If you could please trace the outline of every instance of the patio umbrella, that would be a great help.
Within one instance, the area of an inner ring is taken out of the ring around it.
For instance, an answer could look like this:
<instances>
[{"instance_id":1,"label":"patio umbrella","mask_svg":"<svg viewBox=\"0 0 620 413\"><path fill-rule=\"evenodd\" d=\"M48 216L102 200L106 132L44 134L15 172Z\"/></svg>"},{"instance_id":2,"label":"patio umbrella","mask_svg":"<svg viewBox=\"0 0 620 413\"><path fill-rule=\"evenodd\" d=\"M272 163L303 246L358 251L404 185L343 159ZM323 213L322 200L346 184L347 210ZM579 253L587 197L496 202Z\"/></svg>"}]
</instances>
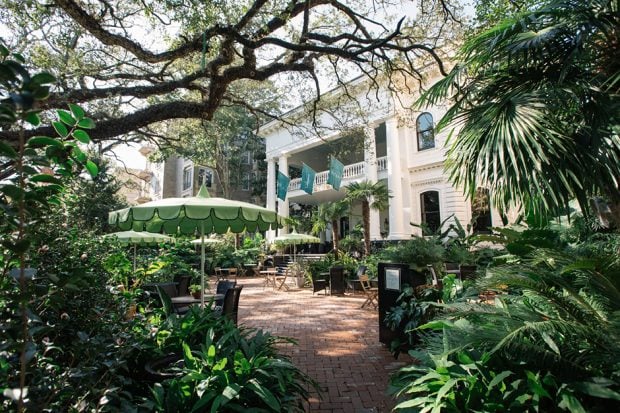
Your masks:
<instances>
[{"instance_id":1,"label":"patio umbrella","mask_svg":"<svg viewBox=\"0 0 620 413\"><path fill-rule=\"evenodd\" d=\"M206 244L219 244L224 242L224 241L220 239L206 238L203 240L200 238L193 240L190 243L198 245L203 243L204 242Z\"/></svg>"},{"instance_id":2,"label":"patio umbrella","mask_svg":"<svg viewBox=\"0 0 620 413\"><path fill-rule=\"evenodd\" d=\"M124 231L113 233L103 235L103 238L113 238L124 244L133 244L133 251L134 255L133 260L133 271L136 272L136 253L137 245L151 245L166 242L174 242L174 238L162 234L156 233L140 232L131 230L129 231Z\"/></svg>"},{"instance_id":3,"label":"patio umbrella","mask_svg":"<svg viewBox=\"0 0 620 413\"><path fill-rule=\"evenodd\" d=\"M320 243L320 238L307 234L303 234L297 233L295 229L290 233L286 234L273 238L272 243L280 243L288 245L293 245L294 249L294 255L293 259L295 262L296 254L296 245L300 244L311 243Z\"/></svg>"},{"instance_id":4,"label":"patio umbrella","mask_svg":"<svg viewBox=\"0 0 620 413\"><path fill-rule=\"evenodd\" d=\"M138 205L109 213L109 223L118 225L122 229L144 230L150 232L164 232L170 234L180 233L187 234L199 233L201 237L201 285L204 292L205 241L205 234L217 233L221 234L230 231L234 233L264 231L282 226L282 218L277 213L266 208L248 203L220 198L211 198L207 190L203 185L196 196L183 198L167 198ZM204 307L204 295L201 293L201 302Z\"/></svg>"}]
</instances>

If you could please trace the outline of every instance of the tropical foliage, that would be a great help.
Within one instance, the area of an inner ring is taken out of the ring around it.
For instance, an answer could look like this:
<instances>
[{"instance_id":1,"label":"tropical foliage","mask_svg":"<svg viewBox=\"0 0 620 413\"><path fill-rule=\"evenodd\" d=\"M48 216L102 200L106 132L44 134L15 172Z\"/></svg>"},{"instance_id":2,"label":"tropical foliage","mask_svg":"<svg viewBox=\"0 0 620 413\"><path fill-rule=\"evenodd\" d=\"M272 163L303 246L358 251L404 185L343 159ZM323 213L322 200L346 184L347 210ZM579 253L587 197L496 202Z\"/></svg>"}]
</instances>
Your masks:
<instances>
[{"instance_id":1,"label":"tropical foliage","mask_svg":"<svg viewBox=\"0 0 620 413\"><path fill-rule=\"evenodd\" d=\"M620 192L618 181L620 174L620 152L618 99L620 72L619 14L617 0L550 0L534 11L525 11L467 40L459 52L457 64L447 76L432 87L421 99L425 104L438 104L452 97L454 102L439 124L440 128L454 125L459 130L449 138L447 166L452 182L463 188L472 196L479 187L489 189L493 204L503 210L520 205L529 213L556 214L565 211L570 200L577 199L583 211L589 210L589 197L604 194L611 203L616 221L620 223Z\"/></svg>"},{"instance_id":2,"label":"tropical foliage","mask_svg":"<svg viewBox=\"0 0 620 413\"><path fill-rule=\"evenodd\" d=\"M389 198L389 192L385 184L379 182L373 183L367 181L355 182L347 186L347 193L346 198L349 203L353 203L357 201L361 201L362 209L362 218L364 237L364 249L365 255L369 255L371 250L370 247L371 243L370 236L370 209L381 210L387 209Z\"/></svg>"},{"instance_id":3,"label":"tropical foliage","mask_svg":"<svg viewBox=\"0 0 620 413\"><path fill-rule=\"evenodd\" d=\"M487 294L484 300L470 296L451 303L434 304L443 310L437 318L417 328L416 333L426 333L418 350L410 353L423 363L401 371L394 379L397 394L404 399L398 408L441 408L447 411L502 409L521 412L536 409L547 411L605 411L620 406L620 367L616 361L620 351L618 344L620 335L620 264L617 247L617 234L611 240L612 248L597 248L595 253L559 230L531 230L500 235L505 241L507 254L476 283L477 290Z\"/></svg>"}]
</instances>

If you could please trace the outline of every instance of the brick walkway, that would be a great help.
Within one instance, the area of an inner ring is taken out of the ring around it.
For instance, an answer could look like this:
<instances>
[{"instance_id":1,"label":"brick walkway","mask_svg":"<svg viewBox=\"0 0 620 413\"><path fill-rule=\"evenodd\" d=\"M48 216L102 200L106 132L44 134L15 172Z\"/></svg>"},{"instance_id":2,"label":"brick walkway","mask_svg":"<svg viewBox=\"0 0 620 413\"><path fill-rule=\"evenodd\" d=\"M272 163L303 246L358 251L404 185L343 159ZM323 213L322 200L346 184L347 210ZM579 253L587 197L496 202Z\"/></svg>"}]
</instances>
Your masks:
<instances>
[{"instance_id":1,"label":"brick walkway","mask_svg":"<svg viewBox=\"0 0 620 413\"><path fill-rule=\"evenodd\" d=\"M275 291L271 288L263 288L261 278L240 278L237 283L244 285L239 306L239 323L251 327L261 328L274 334L293 338L299 342L298 346L285 347L281 350L291 356L293 362L319 383L322 390L322 400L315 395L309 400L308 413L330 413L343 412L350 413L389 412L395 403L386 394L390 373L406 364L402 355L397 362L378 340L378 311L359 309L363 301L362 295L340 297L312 294L311 289L292 289L288 291Z\"/></svg>"}]
</instances>

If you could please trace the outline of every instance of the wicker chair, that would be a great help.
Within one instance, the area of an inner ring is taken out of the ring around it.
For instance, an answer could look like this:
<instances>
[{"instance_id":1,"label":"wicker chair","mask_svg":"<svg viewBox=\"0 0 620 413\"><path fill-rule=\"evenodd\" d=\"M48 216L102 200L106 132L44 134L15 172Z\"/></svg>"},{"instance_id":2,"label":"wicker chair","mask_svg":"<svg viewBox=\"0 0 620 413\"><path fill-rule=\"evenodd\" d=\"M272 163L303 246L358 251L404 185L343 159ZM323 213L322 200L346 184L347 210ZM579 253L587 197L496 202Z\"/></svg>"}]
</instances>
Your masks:
<instances>
[{"instance_id":1,"label":"wicker chair","mask_svg":"<svg viewBox=\"0 0 620 413\"><path fill-rule=\"evenodd\" d=\"M227 290L225 295L221 315L227 317L233 321L235 325L237 325L238 317L238 308L241 291L243 289L243 285L238 285L234 287Z\"/></svg>"},{"instance_id":2,"label":"wicker chair","mask_svg":"<svg viewBox=\"0 0 620 413\"><path fill-rule=\"evenodd\" d=\"M327 295L328 280L320 278L313 273L311 273L311 277L313 292L313 294L322 290L324 291L325 295Z\"/></svg>"},{"instance_id":3,"label":"wicker chair","mask_svg":"<svg viewBox=\"0 0 620 413\"><path fill-rule=\"evenodd\" d=\"M222 280L217 282L216 289L216 294L221 294L225 296L228 290L235 287L237 283L236 281ZM225 299L223 298L221 299L216 299L214 305L215 305L214 309L220 311L222 310L223 304Z\"/></svg>"}]
</instances>

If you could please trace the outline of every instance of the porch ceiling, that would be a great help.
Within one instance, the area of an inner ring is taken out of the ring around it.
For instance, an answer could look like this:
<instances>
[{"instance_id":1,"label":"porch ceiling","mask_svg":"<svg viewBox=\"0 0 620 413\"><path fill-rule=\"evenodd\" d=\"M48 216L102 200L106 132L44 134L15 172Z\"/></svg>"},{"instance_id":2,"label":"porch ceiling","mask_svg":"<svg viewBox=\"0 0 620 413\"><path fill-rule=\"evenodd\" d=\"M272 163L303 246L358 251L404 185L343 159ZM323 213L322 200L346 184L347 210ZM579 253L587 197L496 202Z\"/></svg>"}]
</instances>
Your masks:
<instances>
[{"instance_id":1,"label":"porch ceiling","mask_svg":"<svg viewBox=\"0 0 620 413\"><path fill-rule=\"evenodd\" d=\"M336 191L331 189L329 190L319 191L314 193L311 195L303 191L299 190L293 191L289 191L287 195L290 203L296 203L310 205L317 205L329 202L341 200L345 197L346 193L344 190Z\"/></svg>"}]
</instances>

